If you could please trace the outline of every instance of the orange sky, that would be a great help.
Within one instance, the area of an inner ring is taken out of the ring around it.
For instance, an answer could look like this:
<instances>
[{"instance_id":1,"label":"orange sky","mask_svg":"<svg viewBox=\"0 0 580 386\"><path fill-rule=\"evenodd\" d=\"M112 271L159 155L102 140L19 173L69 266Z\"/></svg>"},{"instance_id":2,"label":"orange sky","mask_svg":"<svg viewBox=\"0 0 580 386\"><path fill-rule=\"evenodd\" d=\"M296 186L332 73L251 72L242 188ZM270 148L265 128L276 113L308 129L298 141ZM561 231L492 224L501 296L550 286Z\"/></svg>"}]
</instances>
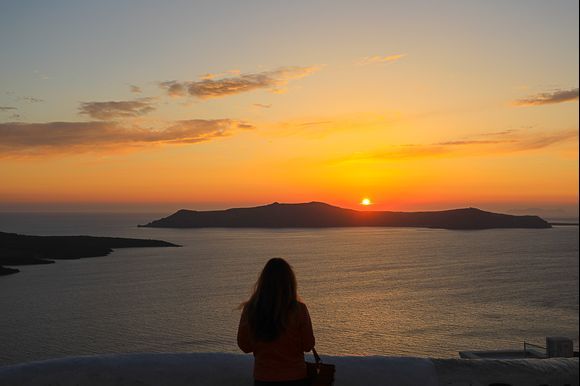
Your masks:
<instances>
[{"instance_id":1,"label":"orange sky","mask_svg":"<svg viewBox=\"0 0 580 386\"><path fill-rule=\"evenodd\" d=\"M550 211L552 216L578 216L578 3L564 1L553 7L534 1L522 9L514 4L469 4L447 1L436 8L415 9L403 3L388 4L370 3L360 8L349 2L328 10L319 3L280 7L260 5L260 10L238 9L251 19L248 28L236 28L237 18L218 31L210 21L219 8L199 10L190 4L162 11L177 19L188 15L199 22L167 25L153 17L158 11L145 5L138 9L120 10L117 19L106 19L108 2L98 5L103 13L94 20L84 19L87 5L68 6L44 21L41 10L14 5L0 16L0 35L16 37L5 50L7 60L0 71L0 172L0 210L171 210L183 207L203 209L282 202L320 201L359 209L361 199L368 196L373 202L369 209L414 210L471 206L515 212ZM132 24L136 17L150 21L147 28ZM273 28L269 15L284 15ZM41 35L27 34L26 28L43 30ZM381 16L388 15L392 23L380 23ZM521 33L536 28L538 35Z\"/></svg>"}]
</instances>

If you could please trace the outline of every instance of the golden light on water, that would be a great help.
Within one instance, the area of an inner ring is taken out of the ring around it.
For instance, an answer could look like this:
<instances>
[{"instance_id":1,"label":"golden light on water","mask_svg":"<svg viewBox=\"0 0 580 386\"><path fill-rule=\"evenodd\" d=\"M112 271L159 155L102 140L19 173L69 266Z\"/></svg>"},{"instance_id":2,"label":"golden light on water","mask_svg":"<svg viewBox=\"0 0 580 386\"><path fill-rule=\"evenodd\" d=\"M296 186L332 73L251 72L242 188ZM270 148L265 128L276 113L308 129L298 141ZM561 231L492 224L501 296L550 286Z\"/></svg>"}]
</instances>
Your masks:
<instances>
[{"instance_id":1,"label":"golden light on water","mask_svg":"<svg viewBox=\"0 0 580 386\"><path fill-rule=\"evenodd\" d=\"M372 204L371 200L368 198L363 198L360 204L366 206L368 206Z\"/></svg>"}]
</instances>

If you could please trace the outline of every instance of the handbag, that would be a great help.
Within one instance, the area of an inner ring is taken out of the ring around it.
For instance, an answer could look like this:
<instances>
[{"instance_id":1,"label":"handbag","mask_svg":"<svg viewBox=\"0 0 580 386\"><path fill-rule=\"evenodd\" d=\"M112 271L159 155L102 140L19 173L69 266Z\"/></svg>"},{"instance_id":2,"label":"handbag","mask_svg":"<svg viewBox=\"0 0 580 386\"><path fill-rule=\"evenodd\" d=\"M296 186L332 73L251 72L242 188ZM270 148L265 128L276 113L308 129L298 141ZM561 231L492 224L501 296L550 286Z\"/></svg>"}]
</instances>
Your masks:
<instances>
[{"instance_id":1,"label":"handbag","mask_svg":"<svg viewBox=\"0 0 580 386\"><path fill-rule=\"evenodd\" d=\"M334 382L335 366L336 365L323 363L320 357L314 348L312 350L315 359L315 363L310 362L306 362L308 378L311 386L332 386Z\"/></svg>"}]
</instances>

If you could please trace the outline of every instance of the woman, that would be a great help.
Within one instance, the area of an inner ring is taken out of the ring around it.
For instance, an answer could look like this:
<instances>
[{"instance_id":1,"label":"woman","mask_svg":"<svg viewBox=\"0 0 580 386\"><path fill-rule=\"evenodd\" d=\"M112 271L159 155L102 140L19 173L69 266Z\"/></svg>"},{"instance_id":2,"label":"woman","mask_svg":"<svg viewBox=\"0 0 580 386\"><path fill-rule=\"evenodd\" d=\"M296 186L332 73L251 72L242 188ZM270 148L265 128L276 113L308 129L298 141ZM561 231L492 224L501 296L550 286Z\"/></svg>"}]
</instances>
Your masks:
<instances>
[{"instance_id":1,"label":"woman","mask_svg":"<svg viewBox=\"0 0 580 386\"><path fill-rule=\"evenodd\" d=\"M297 386L308 385L306 365L304 359L304 352L308 352L314 347L315 341L310 318L306 305L298 300L296 279L292 268L284 259L274 258L269 260L263 269L258 280L255 285L254 292L248 301L242 304L243 308L237 336L238 345L243 352L247 353L252 352L255 358L254 377L256 386L276 385Z\"/></svg>"}]
</instances>

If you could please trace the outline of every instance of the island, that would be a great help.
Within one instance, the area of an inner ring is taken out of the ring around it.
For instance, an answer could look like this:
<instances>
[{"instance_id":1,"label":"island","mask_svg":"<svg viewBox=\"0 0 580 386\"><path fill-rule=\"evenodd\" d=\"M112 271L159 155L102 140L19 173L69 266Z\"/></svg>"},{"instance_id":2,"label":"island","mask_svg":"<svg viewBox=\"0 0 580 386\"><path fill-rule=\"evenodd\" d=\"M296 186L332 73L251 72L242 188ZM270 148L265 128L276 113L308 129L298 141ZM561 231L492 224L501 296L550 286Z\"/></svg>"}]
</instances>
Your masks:
<instances>
[{"instance_id":1,"label":"island","mask_svg":"<svg viewBox=\"0 0 580 386\"><path fill-rule=\"evenodd\" d=\"M37 236L0 232L0 276L19 272L19 270L2 266L17 266L37 264L50 264L59 259L74 259L105 256L111 253L113 249L122 248L151 247L179 247L179 245L159 240L106 237L82 236Z\"/></svg>"},{"instance_id":2,"label":"island","mask_svg":"<svg viewBox=\"0 0 580 386\"><path fill-rule=\"evenodd\" d=\"M550 228L551 224L537 216L519 216L489 212L474 208L467 208L438 211L412 212L377 211L361 211L342 208L319 202L288 204L276 202L268 205L246 208L235 208L224 210L209 211L181 210L167 217L139 226L146 227L179 228L195 228L212 227L235 228L314 228L337 227L412 227L435 228L455 230L474 230L498 228Z\"/></svg>"}]
</instances>

